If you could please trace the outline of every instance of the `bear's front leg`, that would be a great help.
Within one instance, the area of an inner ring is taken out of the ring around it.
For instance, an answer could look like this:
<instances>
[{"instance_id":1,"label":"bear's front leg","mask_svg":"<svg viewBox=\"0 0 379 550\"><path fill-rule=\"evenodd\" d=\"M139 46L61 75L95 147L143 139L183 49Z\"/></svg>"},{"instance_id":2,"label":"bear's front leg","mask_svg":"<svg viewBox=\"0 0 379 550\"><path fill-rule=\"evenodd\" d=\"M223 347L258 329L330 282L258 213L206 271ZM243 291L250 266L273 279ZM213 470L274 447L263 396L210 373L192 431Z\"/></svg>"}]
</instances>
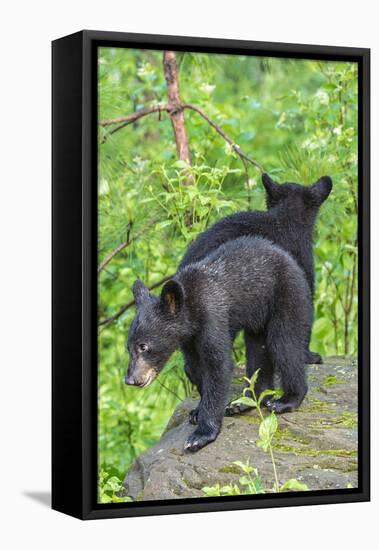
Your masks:
<instances>
[{"instance_id":1,"label":"bear's front leg","mask_svg":"<svg viewBox=\"0 0 379 550\"><path fill-rule=\"evenodd\" d=\"M197 410L193 411L194 420L199 424L196 429L187 439L184 445L184 449L191 452L195 452L216 439L221 429L224 412L227 402L233 369L233 364L231 360L231 346L228 345L229 341L227 333L224 340L219 332L212 332L214 334L205 333L199 348L199 355L201 363L198 371L201 378L201 400ZM213 342L213 334L214 336L215 342Z\"/></svg>"},{"instance_id":2,"label":"bear's front leg","mask_svg":"<svg viewBox=\"0 0 379 550\"><path fill-rule=\"evenodd\" d=\"M200 370L199 368L200 362L200 358L194 345L187 345L182 345L182 350L184 357L184 369L186 374L190 381L197 389L201 396L201 379L199 375ZM194 425L198 425L199 404L197 407L189 412L189 422Z\"/></svg>"}]
</instances>

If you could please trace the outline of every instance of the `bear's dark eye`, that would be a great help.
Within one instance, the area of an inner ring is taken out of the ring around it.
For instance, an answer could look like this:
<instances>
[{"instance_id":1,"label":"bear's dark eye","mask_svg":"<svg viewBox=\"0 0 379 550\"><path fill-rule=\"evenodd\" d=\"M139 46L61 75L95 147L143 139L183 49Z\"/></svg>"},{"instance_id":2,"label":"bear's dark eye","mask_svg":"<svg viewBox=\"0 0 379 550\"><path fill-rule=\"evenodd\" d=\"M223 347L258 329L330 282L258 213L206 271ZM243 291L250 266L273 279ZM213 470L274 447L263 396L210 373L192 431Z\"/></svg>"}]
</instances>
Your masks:
<instances>
[{"instance_id":1,"label":"bear's dark eye","mask_svg":"<svg viewBox=\"0 0 379 550\"><path fill-rule=\"evenodd\" d=\"M144 352L146 352L148 350L148 346L146 344L142 343L140 345L139 343L138 349L139 347L139 351Z\"/></svg>"}]
</instances>

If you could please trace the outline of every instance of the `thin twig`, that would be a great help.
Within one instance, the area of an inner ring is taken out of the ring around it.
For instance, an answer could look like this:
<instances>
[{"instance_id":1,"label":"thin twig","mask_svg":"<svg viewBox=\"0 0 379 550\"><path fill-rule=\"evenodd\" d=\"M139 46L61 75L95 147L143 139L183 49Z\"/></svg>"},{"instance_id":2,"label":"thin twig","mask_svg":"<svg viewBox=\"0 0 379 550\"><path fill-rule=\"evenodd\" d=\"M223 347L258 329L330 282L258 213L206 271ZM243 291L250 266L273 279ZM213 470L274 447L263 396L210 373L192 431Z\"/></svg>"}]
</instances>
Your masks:
<instances>
[{"instance_id":1,"label":"thin twig","mask_svg":"<svg viewBox=\"0 0 379 550\"><path fill-rule=\"evenodd\" d=\"M163 384L159 378L156 378L157 382L167 391L173 395L180 401L182 401L182 400L179 395L178 395L172 390Z\"/></svg>"},{"instance_id":2,"label":"thin twig","mask_svg":"<svg viewBox=\"0 0 379 550\"><path fill-rule=\"evenodd\" d=\"M242 162L244 166L245 176L246 180L246 184L248 203L248 210L251 211L251 192L249 176L247 161L245 159L241 158Z\"/></svg>"},{"instance_id":3,"label":"thin twig","mask_svg":"<svg viewBox=\"0 0 379 550\"><path fill-rule=\"evenodd\" d=\"M353 265L352 272L350 278L350 272L346 285L346 298L345 321L345 328L344 335L345 343L344 347L345 355L348 355L349 349L349 325L353 302L355 286L356 268L356 259L354 254L353 259ZM349 285L351 281L351 286Z\"/></svg>"},{"instance_id":4,"label":"thin twig","mask_svg":"<svg viewBox=\"0 0 379 550\"><path fill-rule=\"evenodd\" d=\"M129 246L133 242L146 233L147 230L158 221L157 219L153 220L133 237L129 238L130 227L128 231L128 236L127 240L122 243L115 248L99 265L96 272L100 273L109 263L117 254Z\"/></svg>"},{"instance_id":5,"label":"thin twig","mask_svg":"<svg viewBox=\"0 0 379 550\"><path fill-rule=\"evenodd\" d=\"M356 268L356 263L357 265L355 254L353 256L353 266L351 283L349 301L348 299L347 306L347 312L350 314L352 308L354 295L355 295L355 288ZM357 241L355 241L354 245L357 246Z\"/></svg>"},{"instance_id":6,"label":"thin twig","mask_svg":"<svg viewBox=\"0 0 379 550\"><path fill-rule=\"evenodd\" d=\"M241 160L245 160L253 165L260 170L261 174L265 171L263 167L256 161L243 152L238 144L233 141L224 131L221 127L214 122L203 110L195 105L188 103L182 105L183 108L191 109L199 114L203 118L215 129L217 133L223 137L223 139L229 143L234 151L240 156Z\"/></svg>"},{"instance_id":7,"label":"thin twig","mask_svg":"<svg viewBox=\"0 0 379 550\"><path fill-rule=\"evenodd\" d=\"M131 300L131 301L127 303L119 309L120 310L110 317L99 321L98 325L101 326L106 326L110 324L112 322L118 319L124 312L135 304L135 300ZM160 280L149 287L148 286L149 290L152 290L160 286L167 281L173 278L175 274L171 274L171 275L166 276Z\"/></svg>"}]
</instances>

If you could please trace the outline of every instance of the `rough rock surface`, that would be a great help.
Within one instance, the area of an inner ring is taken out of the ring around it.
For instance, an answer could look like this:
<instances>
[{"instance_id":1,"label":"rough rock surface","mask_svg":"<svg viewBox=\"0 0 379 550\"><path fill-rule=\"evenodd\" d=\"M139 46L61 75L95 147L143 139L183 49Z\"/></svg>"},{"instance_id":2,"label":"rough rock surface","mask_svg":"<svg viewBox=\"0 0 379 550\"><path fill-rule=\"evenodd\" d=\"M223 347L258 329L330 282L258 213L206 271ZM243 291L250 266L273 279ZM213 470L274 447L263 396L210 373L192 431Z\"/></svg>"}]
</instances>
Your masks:
<instances>
[{"instance_id":1,"label":"rough rock surface","mask_svg":"<svg viewBox=\"0 0 379 550\"><path fill-rule=\"evenodd\" d=\"M274 439L274 451L280 484L293 477L307 484L310 490L357 487L357 364L355 360L340 358L329 358L321 365L308 366L309 393L298 411L278 416L279 429ZM172 499L205 496L201 489L206 485L238 483L241 474L234 461L247 461L258 470L264 488L268 489L274 485L273 472L269 455L257 446L259 419L256 411L251 411L239 416L225 417L222 430L217 440L194 454L183 451L183 445L188 434L195 429L188 421L188 412L197 405L197 399L189 397L179 405L172 416L160 441L137 458L128 473L124 483L127 495L137 500ZM231 393L235 397L241 394L241 377L244 373L242 368L237 368Z\"/></svg>"}]
</instances>

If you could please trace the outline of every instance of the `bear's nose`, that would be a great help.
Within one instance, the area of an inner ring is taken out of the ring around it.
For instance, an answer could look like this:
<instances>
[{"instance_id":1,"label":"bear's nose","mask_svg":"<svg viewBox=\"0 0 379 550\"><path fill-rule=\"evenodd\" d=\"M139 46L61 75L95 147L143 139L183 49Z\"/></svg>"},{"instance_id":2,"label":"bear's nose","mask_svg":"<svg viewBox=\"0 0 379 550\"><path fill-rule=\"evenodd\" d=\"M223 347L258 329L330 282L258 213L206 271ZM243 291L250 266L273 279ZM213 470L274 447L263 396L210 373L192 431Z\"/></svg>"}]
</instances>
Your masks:
<instances>
[{"instance_id":1,"label":"bear's nose","mask_svg":"<svg viewBox=\"0 0 379 550\"><path fill-rule=\"evenodd\" d=\"M135 385L135 381L133 377L130 373L127 373L125 377L125 383L129 385Z\"/></svg>"}]
</instances>

